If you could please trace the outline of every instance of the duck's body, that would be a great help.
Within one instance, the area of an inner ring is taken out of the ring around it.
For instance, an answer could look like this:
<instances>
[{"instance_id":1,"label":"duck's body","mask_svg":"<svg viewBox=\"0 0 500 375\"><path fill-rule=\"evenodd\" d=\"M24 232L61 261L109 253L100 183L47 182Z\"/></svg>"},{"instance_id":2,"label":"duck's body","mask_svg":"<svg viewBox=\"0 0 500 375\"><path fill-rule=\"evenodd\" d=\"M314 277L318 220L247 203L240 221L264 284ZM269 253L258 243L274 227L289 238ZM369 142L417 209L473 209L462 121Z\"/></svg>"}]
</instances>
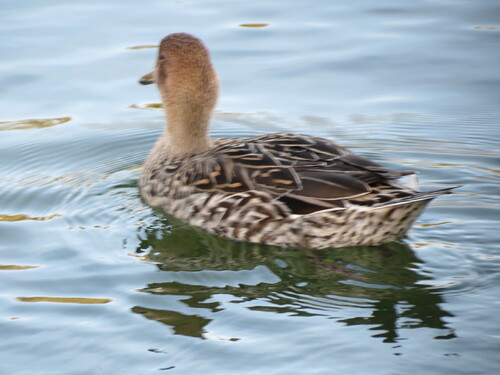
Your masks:
<instances>
[{"instance_id":1,"label":"duck's body","mask_svg":"<svg viewBox=\"0 0 500 375\"><path fill-rule=\"evenodd\" d=\"M318 249L322 248L381 244L402 237L430 200L452 189L428 192L422 192L403 186L396 181L401 176L412 173L392 171L357 155L326 139L290 133L276 133L250 138L208 139L208 124L217 96L218 82L205 48L199 40L187 34L172 34L162 41L156 67L153 76L159 87L167 113L167 130L159 139L146 161L140 181L141 195L149 205L159 208L187 223L226 238L282 246Z\"/></svg>"}]
</instances>

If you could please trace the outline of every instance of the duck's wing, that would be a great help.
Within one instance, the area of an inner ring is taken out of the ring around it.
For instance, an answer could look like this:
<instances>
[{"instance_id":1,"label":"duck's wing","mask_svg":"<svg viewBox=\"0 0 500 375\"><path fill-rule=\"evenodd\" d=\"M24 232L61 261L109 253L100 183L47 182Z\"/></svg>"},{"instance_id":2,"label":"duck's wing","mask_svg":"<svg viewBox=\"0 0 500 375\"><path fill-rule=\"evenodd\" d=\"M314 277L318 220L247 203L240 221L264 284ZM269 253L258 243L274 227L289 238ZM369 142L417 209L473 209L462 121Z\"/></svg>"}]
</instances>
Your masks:
<instances>
[{"instance_id":1,"label":"duck's wing","mask_svg":"<svg viewBox=\"0 0 500 375\"><path fill-rule=\"evenodd\" d=\"M218 191L228 193L235 193L253 190L263 191L284 202L294 213L305 213L327 208L345 207L346 203L353 200L366 200L368 196L373 196L376 189L381 186L392 186L391 181L411 172L396 172L355 154L328 140L320 138L287 133L278 133L257 137L223 142L209 152L195 156L187 163L183 165L182 182L198 191Z\"/></svg>"}]
</instances>

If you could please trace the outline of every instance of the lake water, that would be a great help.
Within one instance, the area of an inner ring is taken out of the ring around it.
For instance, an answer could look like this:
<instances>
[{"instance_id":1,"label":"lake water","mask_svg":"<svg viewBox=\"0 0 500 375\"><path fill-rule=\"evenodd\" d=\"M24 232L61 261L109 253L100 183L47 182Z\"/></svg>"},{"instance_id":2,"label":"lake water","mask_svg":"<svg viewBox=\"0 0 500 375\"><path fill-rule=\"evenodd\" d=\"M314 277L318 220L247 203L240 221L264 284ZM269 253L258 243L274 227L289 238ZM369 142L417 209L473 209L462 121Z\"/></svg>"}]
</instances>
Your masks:
<instances>
[{"instance_id":1,"label":"lake water","mask_svg":"<svg viewBox=\"0 0 500 375\"><path fill-rule=\"evenodd\" d=\"M3 1L0 19L0 250L1 314L0 373L20 375L161 374L271 375L278 374L497 374L500 367L500 4L498 0L332 1L98 1ZM462 184L457 193L434 201L419 219L405 241L377 247L346 248L315 253L221 240L187 227L147 207L139 198L137 182L145 156L165 125L156 88L138 86L137 79L152 68L159 39L172 32L189 32L201 38L208 46L220 76L222 92L212 124L213 136L246 136L275 131L293 131L327 137L389 167L416 170L424 190Z\"/></svg>"}]
</instances>

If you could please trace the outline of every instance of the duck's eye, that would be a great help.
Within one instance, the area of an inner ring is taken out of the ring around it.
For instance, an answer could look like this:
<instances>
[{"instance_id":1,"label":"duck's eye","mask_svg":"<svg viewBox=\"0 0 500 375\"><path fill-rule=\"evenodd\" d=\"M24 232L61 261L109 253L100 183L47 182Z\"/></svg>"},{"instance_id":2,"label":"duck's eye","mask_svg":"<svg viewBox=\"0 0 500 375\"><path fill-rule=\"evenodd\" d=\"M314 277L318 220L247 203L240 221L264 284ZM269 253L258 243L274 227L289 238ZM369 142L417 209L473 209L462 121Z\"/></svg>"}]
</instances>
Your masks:
<instances>
[{"instance_id":1,"label":"duck's eye","mask_svg":"<svg viewBox=\"0 0 500 375\"><path fill-rule=\"evenodd\" d=\"M165 59L165 55L161 54L159 56L160 61L161 60Z\"/></svg>"}]
</instances>

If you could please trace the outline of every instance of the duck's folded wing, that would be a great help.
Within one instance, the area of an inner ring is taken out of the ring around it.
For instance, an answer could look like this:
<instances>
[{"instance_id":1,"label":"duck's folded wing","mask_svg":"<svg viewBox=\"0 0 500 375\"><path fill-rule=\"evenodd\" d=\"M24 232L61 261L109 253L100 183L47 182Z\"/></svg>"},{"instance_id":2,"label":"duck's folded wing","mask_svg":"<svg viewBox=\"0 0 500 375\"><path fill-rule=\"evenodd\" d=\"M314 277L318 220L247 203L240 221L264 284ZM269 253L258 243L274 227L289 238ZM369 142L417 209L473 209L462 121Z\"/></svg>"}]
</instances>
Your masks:
<instances>
[{"instance_id":1,"label":"duck's folded wing","mask_svg":"<svg viewBox=\"0 0 500 375\"><path fill-rule=\"evenodd\" d=\"M198 191L216 191L228 193L235 193L253 190L264 191L287 204L292 212L303 213L325 208L344 207L346 202L372 193L374 187L398 178L409 173L392 171L364 158L358 156L328 140L312 137L282 134L278 137L271 135L256 138L239 143L231 143L215 149L208 155L200 155L184 168L183 182L193 187Z\"/></svg>"}]
</instances>

